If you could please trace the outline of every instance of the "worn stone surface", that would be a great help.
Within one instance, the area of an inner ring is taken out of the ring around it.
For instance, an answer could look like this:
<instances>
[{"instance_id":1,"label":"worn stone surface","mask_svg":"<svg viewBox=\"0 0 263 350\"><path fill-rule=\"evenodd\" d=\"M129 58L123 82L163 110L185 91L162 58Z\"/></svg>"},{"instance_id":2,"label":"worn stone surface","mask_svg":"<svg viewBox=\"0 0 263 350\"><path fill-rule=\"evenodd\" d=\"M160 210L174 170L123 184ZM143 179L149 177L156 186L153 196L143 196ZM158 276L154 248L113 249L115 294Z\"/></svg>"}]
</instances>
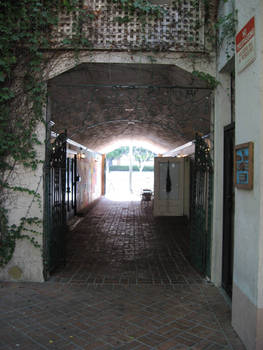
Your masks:
<instances>
[{"instance_id":1,"label":"worn stone surface","mask_svg":"<svg viewBox=\"0 0 263 350\"><path fill-rule=\"evenodd\" d=\"M18 266L15 266L11 267L8 271L8 273L12 279L19 280L21 277L23 272Z\"/></svg>"}]
</instances>

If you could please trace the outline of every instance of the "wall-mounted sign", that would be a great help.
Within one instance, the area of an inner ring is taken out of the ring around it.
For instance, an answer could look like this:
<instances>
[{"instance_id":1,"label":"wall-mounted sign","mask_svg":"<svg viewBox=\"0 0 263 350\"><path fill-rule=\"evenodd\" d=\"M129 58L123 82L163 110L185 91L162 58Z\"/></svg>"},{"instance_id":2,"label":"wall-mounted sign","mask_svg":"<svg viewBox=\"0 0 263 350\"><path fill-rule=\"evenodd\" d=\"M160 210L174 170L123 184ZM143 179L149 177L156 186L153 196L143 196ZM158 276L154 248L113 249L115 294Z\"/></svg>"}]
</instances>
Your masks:
<instances>
[{"instance_id":1,"label":"wall-mounted sign","mask_svg":"<svg viewBox=\"0 0 263 350\"><path fill-rule=\"evenodd\" d=\"M238 72L240 72L244 69L254 61L256 57L255 44L255 19L253 16L250 20L241 30L236 36L236 50L237 60Z\"/></svg>"},{"instance_id":2,"label":"wall-mounted sign","mask_svg":"<svg viewBox=\"0 0 263 350\"><path fill-rule=\"evenodd\" d=\"M250 142L246 143L235 146L235 184L237 188L245 189L249 189L249 190L253 188L253 142Z\"/></svg>"}]
</instances>

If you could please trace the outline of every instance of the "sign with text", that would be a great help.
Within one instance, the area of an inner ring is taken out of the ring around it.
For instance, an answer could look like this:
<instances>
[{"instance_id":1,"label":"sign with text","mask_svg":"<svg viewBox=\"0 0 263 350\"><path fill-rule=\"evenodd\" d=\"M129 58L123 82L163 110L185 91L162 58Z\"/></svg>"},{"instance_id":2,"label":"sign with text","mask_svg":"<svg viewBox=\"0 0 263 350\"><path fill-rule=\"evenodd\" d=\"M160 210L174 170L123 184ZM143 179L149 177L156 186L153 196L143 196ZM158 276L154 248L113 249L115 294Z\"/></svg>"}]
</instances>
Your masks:
<instances>
[{"instance_id":1,"label":"sign with text","mask_svg":"<svg viewBox=\"0 0 263 350\"><path fill-rule=\"evenodd\" d=\"M256 57L255 44L255 19L253 16L250 20L242 29L236 36L236 52L237 56L238 72L240 72L243 70L254 61Z\"/></svg>"}]
</instances>

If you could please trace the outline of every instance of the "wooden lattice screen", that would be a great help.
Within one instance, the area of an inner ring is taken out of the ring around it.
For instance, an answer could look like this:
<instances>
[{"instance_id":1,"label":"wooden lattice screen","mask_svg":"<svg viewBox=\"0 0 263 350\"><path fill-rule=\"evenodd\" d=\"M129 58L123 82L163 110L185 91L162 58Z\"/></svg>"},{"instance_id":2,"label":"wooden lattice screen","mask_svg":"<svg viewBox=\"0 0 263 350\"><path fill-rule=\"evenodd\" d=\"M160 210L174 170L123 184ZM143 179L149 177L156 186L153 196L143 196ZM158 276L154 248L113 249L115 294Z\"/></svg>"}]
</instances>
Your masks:
<instances>
[{"instance_id":1,"label":"wooden lattice screen","mask_svg":"<svg viewBox=\"0 0 263 350\"><path fill-rule=\"evenodd\" d=\"M166 1L170 3L159 5L165 10L164 14L161 18L157 18L149 16L146 17L143 24L139 17L134 16L130 22L122 23L116 20L117 17L122 18L128 15L112 0L84 0L83 9L95 17L92 19L88 19L81 23L83 32L85 36L90 42L94 49L116 49L120 50L137 49L146 49L150 50L155 49L166 51L199 51L204 49L204 26L202 25L204 14L203 6L196 1L187 0L177 1ZM59 26L54 39L54 44L59 45L65 38L74 35L74 23L78 17L78 14L71 15L65 12L60 14Z\"/></svg>"}]
</instances>

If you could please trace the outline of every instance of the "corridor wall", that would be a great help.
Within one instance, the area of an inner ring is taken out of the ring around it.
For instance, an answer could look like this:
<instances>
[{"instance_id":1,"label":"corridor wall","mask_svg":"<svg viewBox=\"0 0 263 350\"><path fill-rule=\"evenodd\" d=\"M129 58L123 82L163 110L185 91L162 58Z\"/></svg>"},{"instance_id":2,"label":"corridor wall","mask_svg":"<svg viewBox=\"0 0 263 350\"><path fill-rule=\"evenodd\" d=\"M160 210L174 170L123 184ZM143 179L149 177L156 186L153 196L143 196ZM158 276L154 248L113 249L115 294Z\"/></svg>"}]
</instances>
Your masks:
<instances>
[{"instance_id":1,"label":"corridor wall","mask_svg":"<svg viewBox=\"0 0 263 350\"><path fill-rule=\"evenodd\" d=\"M85 154L85 158L81 158L77 159L77 172L80 180L77 183L77 194L76 196L77 212L83 210L93 202L101 196L102 190L102 155L88 150Z\"/></svg>"}]
</instances>

